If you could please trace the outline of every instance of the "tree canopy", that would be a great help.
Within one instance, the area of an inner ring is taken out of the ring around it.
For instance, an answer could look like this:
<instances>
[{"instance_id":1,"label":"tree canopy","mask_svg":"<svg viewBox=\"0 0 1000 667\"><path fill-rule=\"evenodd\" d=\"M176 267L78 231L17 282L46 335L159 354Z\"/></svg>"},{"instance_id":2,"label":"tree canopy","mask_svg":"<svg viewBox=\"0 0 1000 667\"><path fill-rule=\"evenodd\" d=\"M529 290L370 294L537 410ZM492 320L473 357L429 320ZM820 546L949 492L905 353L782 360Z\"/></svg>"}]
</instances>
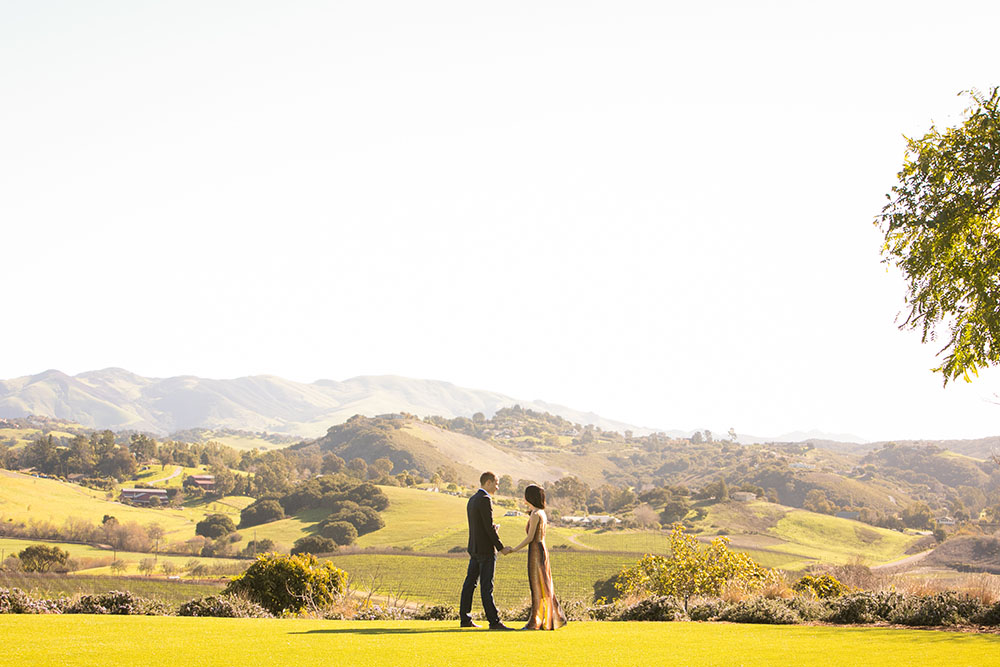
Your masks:
<instances>
[{"instance_id":1,"label":"tree canopy","mask_svg":"<svg viewBox=\"0 0 1000 667\"><path fill-rule=\"evenodd\" d=\"M961 376L968 381L979 369L1000 362L1000 89L994 87L986 94L974 90L964 93L972 99L961 125L941 131L934 127L919 139L907 138L907 151L897 184L887 196L889 201L875 221L884 235L883 262L898 266L907 281L906 303L908 311L899 328L920 330L923 342L934 341L947 330L947 340L938 353L943 356L941 365L933 370L943 374L945 384Z\"/></svg>"}]
</instances>

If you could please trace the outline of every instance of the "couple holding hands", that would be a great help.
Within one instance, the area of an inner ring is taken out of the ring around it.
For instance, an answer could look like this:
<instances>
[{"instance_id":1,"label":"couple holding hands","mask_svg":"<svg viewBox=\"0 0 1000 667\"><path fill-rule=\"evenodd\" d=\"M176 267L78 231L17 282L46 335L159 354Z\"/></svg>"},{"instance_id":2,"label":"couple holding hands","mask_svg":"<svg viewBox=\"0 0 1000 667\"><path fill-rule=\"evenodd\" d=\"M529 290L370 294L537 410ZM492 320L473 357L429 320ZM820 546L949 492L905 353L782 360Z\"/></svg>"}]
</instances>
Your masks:
<instances>
[{"instance_id":1,"label":"couple holding hands","mask_svg":"<svg viewBox=\"0 0 1000 667\"><path fill-rule=\"evenodd\" d=\"M545 511L545 491L537 485L530 485L525 489L524 498L530 512L524 540L515 547L504 546L498 535L498 525L493 522L492 494L496 493L499 482L494 472L484 472L480 478L480 488L468 501L467 510L469 529L468 551L470 555L469 567L462 591L459 611L461 627L478 627L470 618L473 595L478 582L480 586L483 606L491 630L510 630L500 620L493 598L494 576L497 554L506 555L528 547L528 578L532 601L529 619L524 629L554 630L566 624L566 617L554 595L548 552L544 540L548 520Z\"/></svg>"}]
</instances>

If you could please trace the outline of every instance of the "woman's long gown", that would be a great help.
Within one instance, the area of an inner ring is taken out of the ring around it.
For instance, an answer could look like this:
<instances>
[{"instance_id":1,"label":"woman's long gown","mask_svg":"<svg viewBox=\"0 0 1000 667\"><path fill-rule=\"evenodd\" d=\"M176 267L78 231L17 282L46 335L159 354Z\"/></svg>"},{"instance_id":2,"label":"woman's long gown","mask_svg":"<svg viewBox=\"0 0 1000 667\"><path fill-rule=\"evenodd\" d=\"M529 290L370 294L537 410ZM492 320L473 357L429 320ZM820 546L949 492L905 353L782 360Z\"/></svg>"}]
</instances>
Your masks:
<instances>
[{"instance_id":1,"label":"woman's long gown","mask_svg":"<svg viewBox=\"0 0 1000 667\"><path fill-rule=\"evenodd\" d=\"M545 521L539 520L535 533L528 546L528 576L532 600L530 618L524 629L554 630L566 624L566 617L555 596L552 579L548 553L544 540L545 534Z\"/></svg>"}]
</instances>

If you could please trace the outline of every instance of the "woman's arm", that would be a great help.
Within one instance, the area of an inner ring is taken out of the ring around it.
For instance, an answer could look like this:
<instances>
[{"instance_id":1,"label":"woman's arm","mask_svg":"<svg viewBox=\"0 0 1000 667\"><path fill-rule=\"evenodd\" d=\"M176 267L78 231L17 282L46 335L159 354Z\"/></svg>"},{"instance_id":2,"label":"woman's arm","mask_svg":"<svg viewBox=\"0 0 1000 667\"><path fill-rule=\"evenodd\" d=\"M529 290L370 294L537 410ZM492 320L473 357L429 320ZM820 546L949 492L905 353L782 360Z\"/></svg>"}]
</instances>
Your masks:
<instances>
[{"instance_id":1,"label":"woman's arm","mask_svg":"<svg viewBox=\"0 0 1000 667\"><path fill-rule=\"evenodd\" d=\"M515 547L513 547L511 551L518 551L531 542L537 528L540 518L537 512L532 514L529 520L527 534L523 541Z\"/></svg>"}]
</instances>

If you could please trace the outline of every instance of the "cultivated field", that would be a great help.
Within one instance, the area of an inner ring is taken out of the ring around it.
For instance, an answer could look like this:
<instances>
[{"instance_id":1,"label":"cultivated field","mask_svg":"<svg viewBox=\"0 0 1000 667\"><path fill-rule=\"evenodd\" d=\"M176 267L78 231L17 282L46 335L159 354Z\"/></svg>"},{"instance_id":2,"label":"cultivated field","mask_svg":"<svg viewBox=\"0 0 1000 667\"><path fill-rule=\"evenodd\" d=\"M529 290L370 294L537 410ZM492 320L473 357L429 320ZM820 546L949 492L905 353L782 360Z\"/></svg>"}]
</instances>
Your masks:
<instances>
[{"instance_id":1,"label":"cultivated field","mask_svg":"<svg viewBox=\"0 0 1000 667\"><path fill-rule=\"evenodd\" d=\"M768 667L814 665L982 665L992 663L1000 650L1000 637L995 635L916 630L803 626L766 626L708 623L572 623L557 632L496 632L458 629L454 622L381 622L109 616L38 616L0 615L0 636L5 637L0 666L56 664L81 667L134 664L138 655L146 667L171 667L196 661L200 667L286 665L328 667L332 665L404 665L416 667L482 663L485 659L492 665L600 665L604 667L660 665L739 665Z\"/></svg>"}]
</instances>

